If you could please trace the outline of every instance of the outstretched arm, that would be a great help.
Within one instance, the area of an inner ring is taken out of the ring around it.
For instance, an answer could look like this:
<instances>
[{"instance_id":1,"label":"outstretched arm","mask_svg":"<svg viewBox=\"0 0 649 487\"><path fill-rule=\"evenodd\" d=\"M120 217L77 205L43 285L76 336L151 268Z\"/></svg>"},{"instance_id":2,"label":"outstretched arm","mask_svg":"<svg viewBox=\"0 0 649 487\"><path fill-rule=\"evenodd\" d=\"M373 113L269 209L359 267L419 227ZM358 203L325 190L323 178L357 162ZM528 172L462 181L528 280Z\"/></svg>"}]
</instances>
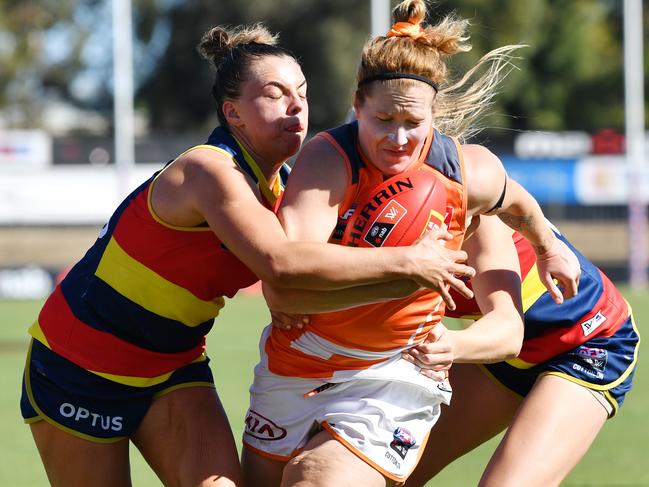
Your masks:
<instances>
[{"instance_id":1,"label":"outstretched arm","mask_svg":"<svg viewBox=\"0 0 649 487\"><path fill-rule=\"evenodd\" d=\"M536 200L519 184L508 177L499 159L487 149L478 145L464 145L463 149L467 170L469 210L470 214L496 214L506 224L523 235L533 246L537 255L539 274L543 283L557 303L576 295L581 271L577 258L568 247L556 238ZM563 288L561 292L552 279L556 278Z\"/></svg>"},{"instance_id":2,"label":"outstretched arm","mask_svg":"<svg viewBox=\"0 0 649 487\"><path fill-rule=\"evenodd\" d=\"M236 166L228 155L209 149L197 149L182 156L161 174L154 185L151 198L153 210L160 219L173 226L190 227L206 222L227 248L260 278L278 287L317 289L340 289L353 285L403 279L416 279L431 287L442 287L456 275L472 274L467 266L456 262L466 257L463 253L449 251L440 246L437 254L431 252L432 242L400 248L368 249L350 248L323 243L327 240L322 229L326 226L334 227L330 216L305 220L302 234L289 238L274 213L259 203L257 192L248 179ZM327 190L312 186L307 188L309 194L322 196ZM290 195L297 193L288 189L287 200L295 199ZM327 186L328 178L319 183ZM310 235L309 228L317 230ZM333 172L327 177L336 178ZM314 156L319 156L316 146ZM460 288L461 293L469 290Z\"/></svg>"},{"instance_id":3,"label":"outstretched arm","mask_svg":"<svg viewBox=\"0 0 649 487\"><path fill-rule=\"evenodd\" d=\"M483 316L464 330L447 330L435 341L430 341L406 352L403 357L423 368L442 369L448 367L451 362L490 363L504 360L517 356L521 348L523 336L523 313L521 299L521 283L518 256L511 235L512 231L496 218L482 216L475 232L465 243L464 248L469 254L469 263L475 266L477 274L472 281L476 300Z\"/></svg>"}]
</instances>

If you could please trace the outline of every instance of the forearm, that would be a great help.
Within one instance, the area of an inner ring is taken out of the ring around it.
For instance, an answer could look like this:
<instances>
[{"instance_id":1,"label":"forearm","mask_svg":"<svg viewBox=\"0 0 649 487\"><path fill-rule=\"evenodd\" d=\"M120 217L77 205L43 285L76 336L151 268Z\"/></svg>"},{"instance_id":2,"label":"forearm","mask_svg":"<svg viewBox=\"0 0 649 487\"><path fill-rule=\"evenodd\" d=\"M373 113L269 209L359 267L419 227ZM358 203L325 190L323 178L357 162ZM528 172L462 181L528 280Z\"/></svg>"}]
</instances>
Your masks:
<instances>
[{"instance_id":1,"label":"forearm","mask_svg":"<svg viewBox=\"0 0 649 487\"><path fill-rule=\"evenodd\" d=\"M400 279L408 279L417 275L416 264L410 256L409 249L405 247L396 247L376 249L362 249L315 242L287 242L268 255L268 273L260 278L277 287L318 290L331 290L347 288L356 285L363 285Z\"/></svg>"},{"instance_id":2,"label":"forearm","mask_svg":"<svg viewBox=\"0 0 649 487\"><path fill-rule=\"evenodd\" d=\"M310 290L289 288L279 288L263 282L264 295L270 309L286 313L303 314L313 314L334 311L378 302L406 297L419 290L419 285L410 280L403 279L388 282L351 287L343 289L327 291Z\"/></svg>"},{"instance_id":3,"label":"forearm","mask_svg":"<svg viewBox=\"0 0 649 487\"><path fill-rule=\"evenodd\" d=\"M520 351L523 337L523 329L520 316L516 315L508 316L496 313L490 313L479 319L466 329L460 330L451 330L447 331L453 343L454 355L454 362L463 363L494 363L516 357Z\"/></svg>"},{"instance_id":4,"label":"forearm","mask_svg":"<svg viewBox=\"0 0 649 487\"><path fill-rule=\"evenodd\" d=\"M548 224L540 207L534 198L521 186L516 181L509 179L507 183L507 196L506 200L507 204L497 212L499 218L512 229L522 234L532 245L535 251L538 255L542 254L550 250L555 240L555 236Z\"/></svg>"}]
</instances>

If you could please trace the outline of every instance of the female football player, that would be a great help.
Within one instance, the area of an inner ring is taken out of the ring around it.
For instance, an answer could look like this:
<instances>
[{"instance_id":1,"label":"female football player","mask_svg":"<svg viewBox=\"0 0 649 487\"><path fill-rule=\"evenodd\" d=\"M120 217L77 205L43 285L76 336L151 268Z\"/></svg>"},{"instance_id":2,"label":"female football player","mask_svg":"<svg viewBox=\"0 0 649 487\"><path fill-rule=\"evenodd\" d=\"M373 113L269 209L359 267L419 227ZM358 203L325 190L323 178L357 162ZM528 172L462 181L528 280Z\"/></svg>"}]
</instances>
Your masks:
<instances>
[{"instance_id":1,"label":"female football player","mask_svg":"<svg viewBox=\"0 0 649 487\"><path fill-rule=\"evenodd\" d=\"M279 216L290 239L341 242L339 229L345 226L357 195L406 170L425 171L435 175L444 186L447 194L446 223L453 238L446 245L457 250L462 243L467 217L493 212L526 235L537 253L548 288L559 302L563 297L547 276L547 265L556 270L567 298L575 294L579 272L577 260L546 224L538 204L516 182L509 180L499 160L483 146L462 145L437 129L443 127L459 135L464 117L477 112L497 81L499 62L505 61L506 49L490 54L496 66L463 94L455 95L453 87L444 87L448 77L444 57L466 49L465 22L447 19L437 26L421 27L426 10L424 0L405 0L394 9L396 23L388 34L370 41L363 50L354 102L357 121L315 136L300 153ZM419 373L419 368L400 358L400 352L422 342L439 321L445 309L438 294L424 290L406 298L310 316L310 323L305 329L266 328L260 344L261 359L255 371L244 439L243 471L248 485L352 485L375 486L404 481L416 464L429 431L439 415L440 404L449 402L450 390L447 381L433 381ZM269 308L295 313L346 308L355 304L372 302L372 287L329 292L288 292L265 285ZM498 293L495 299L508 301L510 311L505 318L515 330L523 328L515 294ZM504 358L517 355L523 333L519 331L507 350L501 350Z\"/></svg>"},{"instance_id":2,"label":"female football player","mask_svg":"<svg viewBox=\"0 0 649 487\"><path fill-rule=\"evenodd\" d=\"M466 354L466 336L482 332L483 336L475 337L476 342L493 346L494 352L506 339L497 326L476 326L495 309L484 309L476 300L456 299L457 308L446 313L451 316L479 320L465 330L445 332L437 342L423 345L408 352L406 358L423 367L445 367L450 359L456 363L449 372L453 388L453 405L445 409L429 438L429 445L406 485L422 485L450 463L507 428L506 433L486 468L479 486L558 486L585 454L607 419L616 414L631 386L636 364L640 339L629 305L604 273L573 248L582 268L578 295L562 306L557 306L540 285L534 252L526 241L492 217L481 217L476 231L465 243L464 249L469 252L469 263L474 265L477 273L472 281L482 288L485 282L503 272L500 267L511 266L511 258L515 258L522 274L522 283L509 291L522 293L525 336L519 356L502 362L496 354ZM502 291L516 284L514 280L491 283ZM474 286L476 298L485 292ZM568 243L562 235L555 230L556 237Z\"/></svg>"},{"instance_id":3,"label":"female football player","mask_svg":"<svg viewBox=\"0 0 649 487\"><path fill-rule=\"evenodd\" d=\"M239 481L239 460L230 428L216 393L204 348L205 336L227 297L261 278L277 286L324 289L410 277L437 290L443 289L444 280L468 293L468 289L452 274L465 275L472 271L460 263L465 254L445 248L432 236L414 246L397 249L354 249L320 243L289 241L274 214L287 172L283 162L298 151L307 129L306 81L293 54L275 44L275 38L261 25L232 30L216 27L206 33L199 48L217 69L213 91L220 123L205 144L188 149L129 195L116 210L91 248L50 295L29 332L33 338L25 367L21 411L31 430L51 485L130 486L128 443L131 439L165 485L231 485ZM382 289L386 296L404 296L413 290L388 284Z\"/></svg>"}]
</instances>

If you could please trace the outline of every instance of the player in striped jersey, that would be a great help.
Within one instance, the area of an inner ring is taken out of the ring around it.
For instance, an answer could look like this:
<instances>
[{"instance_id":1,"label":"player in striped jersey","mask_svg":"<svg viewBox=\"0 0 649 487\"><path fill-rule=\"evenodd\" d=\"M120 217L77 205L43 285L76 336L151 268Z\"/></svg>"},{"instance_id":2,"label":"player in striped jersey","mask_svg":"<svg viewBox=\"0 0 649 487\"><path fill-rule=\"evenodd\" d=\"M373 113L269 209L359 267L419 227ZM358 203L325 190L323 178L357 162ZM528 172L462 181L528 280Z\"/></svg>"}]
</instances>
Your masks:
<instances>
[{"instance_id":1,"label":"player in striped jersey","mask_svg":"<svg viewBox=\"0 0 649 487\"><path fill-rule=\"evenodd\" d=\"M25 368L21 412L30 426L51 485L130 486L128 442L130 438L165 485L231 485L239 481L239 462L234 440L214 386L205 351L205 338L227 297L262 278L277 285L324 289L343 287L357 282L413 277L435 289L455 271L465 275L471 269L455 262L465 254L441 247L433 237L409 248L368 250L288 240L275 215L287 172L284 161L298 151L307 129L306 81L293 54L275 45L275 38L262 26L238 29L213 28L202 38L201 51L215 65L217 73L213 93L221 126L214 130L207 143L187 150L130 194L115 211L93 245L49 297L29 332L33 338ZM331 261L339 261L344 269L332 269Z\"/></svg>"},{"instance_id":2,"label":"player in striped jersey","mask_svg":"<svg viewBox=\"0 0 649 487\"><path fill-rule=\"evenodd\" d=\"M444 446L427 449L407 485L422 485L451 462L507 428L507 432L483 474L480 486L558 486L587 451L607 418L616 414L632 384L640 340L629 305L605 274L575 249L582 270L578 294L560 306L553 302L539 281L536 258L529 244L516 233L512 235L497 219L482 216L475 232L464 245L478 274L472 280L476 298L491 292L521 291L524 315L524 339L519 355L503 361L502 346L511 340L508 329L492 317L499 307L484 307L480 300L456 299L457 308L446 315L478 321L464 330L446 332L439 340L408 352L408 359L421 366L443 368L453 361L450 377L454 392L452 405L444 411L430 436L431 444ZM501 279L513 270L512 257L521 274L522 282ZM555 236L570 245L557 230ZM470 345L480 343L479 353Z\"/></svg>"},{"instance_id":3,"label":"player in striped jersey","mask_svg":"<svg viewBox=\"0 0 649 487\"><path fill-rule=\"evenodd\" d=\"M313 315L305 329L266 328L260 344L260 361L256 369L244 436L243 467L249 485L353 485L376 486L403 482L415 466L431 428L451 393L447 382L427 380L413 365L399 358L402 351L422 342L439 321L445 310L438 294L424 290L399 300L377 302L377 288L368 287L325 293L275 290L266 285L266 295L271 309L293 312L339 311ZM448 19L435 26L421 27L426 8L423 0L406 0L395 7L395 24L388 35L371 40L363 51L354 103L357 120L314 137L300 153L279 214L290 238L340 242L339 225L345 225L355 197L390 177L408 170L431 171L444 186L447 197L447 225L452 237L447 244L454 249L462 244L467 216L498 212L509 220L525 221L524 231L544 255L546 244L553 247L550 253L571 277L565 280L567 298L574 292L579 271L575 256L553 234L534 199L507 176L499 160L482 146L465 145L437 130L438 91L447 78L446 67L440 57L466 49L465 23ZM467 92L494 84L493 69ZM509 295L513 323L522 328L522 319ZM449 117L461 115L447 106ZM444 91L444 100L448 103L454 98Z\"/></svg>"}]
</instances>

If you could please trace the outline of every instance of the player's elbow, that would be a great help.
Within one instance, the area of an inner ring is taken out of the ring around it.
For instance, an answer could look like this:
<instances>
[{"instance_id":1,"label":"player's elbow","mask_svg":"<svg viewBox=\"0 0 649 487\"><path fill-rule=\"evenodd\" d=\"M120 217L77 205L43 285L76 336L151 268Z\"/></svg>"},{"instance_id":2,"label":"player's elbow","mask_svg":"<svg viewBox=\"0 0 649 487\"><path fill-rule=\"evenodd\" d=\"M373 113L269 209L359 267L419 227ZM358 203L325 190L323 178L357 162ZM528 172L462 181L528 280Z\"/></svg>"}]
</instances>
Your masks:
<instances>
[{"instance_id":1,"label":"player's elbow","mask_svg":"<svg viewBox=\"0 0 649 487\"><path fill-rule=\"evenodd\" d=\"M516 358L520 353L522 344L511 344L509 347L504 349L502 354L503 356L502 360L504 361Z\"/></svg>"},{"instance_id":2,"label":"player's elbow","mask_svg":"<svg viewBox=\"0 0 649 487\"><path fill-rule=\"evenodd\" d=\"M506 324L506 333L505 338L503 341L503 348L502 352L504 356L504 360L515 358L519 355L521 350L524 336L524 330L523 319L521 315L515 312L512 312L502 317L502 323Z\"/></svg>"},{"instance_id":3,"label":"player's elbow","mask_svg":"<svg viewBox=\"0 0 649 487\"><path fill-rule=\"evenodd\" d=\"M264 266L257 271L258 276L263 282L267 283L271 286L279 288L296 287L296 280L297 274L291 258L285 253L280 252L267 255Z\"/></svg>"}]
</instances>

